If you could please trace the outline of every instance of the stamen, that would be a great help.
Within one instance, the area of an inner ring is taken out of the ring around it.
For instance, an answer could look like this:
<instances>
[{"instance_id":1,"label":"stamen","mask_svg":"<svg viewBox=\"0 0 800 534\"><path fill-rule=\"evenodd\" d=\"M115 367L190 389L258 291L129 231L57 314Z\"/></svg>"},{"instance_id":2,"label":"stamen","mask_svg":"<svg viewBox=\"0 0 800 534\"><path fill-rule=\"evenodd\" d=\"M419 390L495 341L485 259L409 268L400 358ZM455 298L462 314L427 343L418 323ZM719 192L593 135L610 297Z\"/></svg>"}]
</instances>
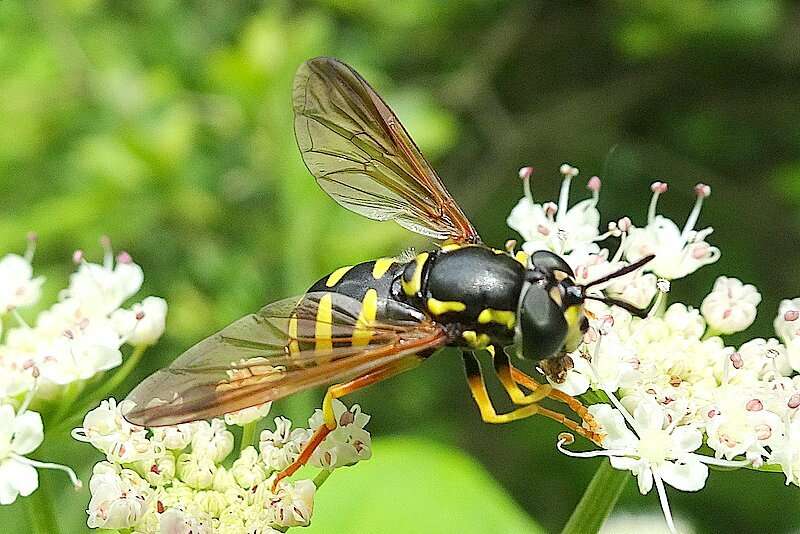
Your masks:
<instances>
[{"instance_id":1,"label":"stamen","mask_svg":"<svg viewBox=\"0 0 800 534\"><path fill-rule=\"evenodd\" d=\"M113 270L113 261L114 257L110 237L105 235L100 237L100 243L104 251L104 259L103 264L105 269L109 270Z\"/></svg>"},{"instance_id":2,"label":"stamen","mask_svg":"<svg viewBox=\"0 0 800 534\"><path fill-rule=\"evenodd\" d=\"M17 412L17 416L19 416L26 412L29 407L38 388L38 381L39 373L38 368L34 365L32 368L32 373L34 380L33 386L31 388L27 393L18 411Z\"/></svg>"},{"instance_id":3,"label":"stamen","mask_svg":"<svg viewBox=\"0 0 800 534\"><path fill-rule=\"evenodd\" d=\"M670 509L664 485L660 476L654 471L652 473L662 509L670 532L677 534L672 515Z\"/></svg>"},{"instance_id":4,"label":"stamen","mask_svg":"<svg viewBox=\"0 0 800 534\"><path fill-rule=\"evenodd\" d=\"M28 324L20 314L18 310L14 307L9 310L14 318L18 323L20 326L27 330L30 330L30 326Z\"/></svg>"},{"instance_id":5,"label":"stamen","mask_svg":"<svg viewBox=\"0 0 800 534\"><path fill-rule=\"evenodd\" d=\"M602 182L598 176L592 176L589 180L587 184L587 188L592 192L592 205L595 206L599 203L599 193L601 188Z\"/></svg>"},{"instance_id":6,"label":"stamen","mask_svg":"<svg viewBox=\"0 0 800 534\"><path fill-rule=\"evenodd\" d=\"M656 181L651 184L651 190L653 193L648 210L648 224L652 223L655 218L658 199L660 195L667 192L668 188L668 184L660 181Z\"/></svg>"},{"instance_id":7,"label":"stamen","mask_svg":"<svg viewBox=\"0 0 800 534\"><path fill-rule=\"evenodd\" d=\"M506 241L505 245L505 249L508 253L513 255L515 251L517 245L517 241L513 239L510 239Z\"/></svg>"},{"instance_id":8,"label":"stamen","mask_svg":"<svg viewBox=\"0 0 800 534\"><path fill-rule=\"evenodd\" d=\"M523 185L524 195L533 205L534 201L530 187L530 179L534 172L534 168L529 166L519 168L519 176L523 181Z\"/></svg>"},{"instance_id":9,"label":"stamen","mask_svg":"<svg viewBox=\"0 0 800 534\"><path fill-rule=\"evenodd\" d=\"M697 197L694 207L687 220L681 235L684 242L687 242L690 232L692 232L699 217L704 199L711 195L711 190L709 186L705 184L700 183L695 186L694 190Z\"/></svg>"},{"instance_id":10,"label":"stamen","mask_svg":"<svg viewBox=\"0 0 800 534\"><path fill-rule=\"evenodd\" d=\"M560 168L560 172L564 175L559 196L558 205L560 209L556 216L556 221L559 222L561 221L568 208L569 196L569 191L572 178L578 175L578 169L565 163Z\"/></svg>"},{"instance_id":11,"label":"stamen","mask_svg":"<svg viewBox=\"0 0 800 534\"><path fill-rule=\"evenodd\" d=\"M35 253L38 237L38 235L34 232L29 232L27 236L27 245L26 250L24 254L24 258L26 262L30 264L32 261Z\"/></svg>"},{"instance_id":12,"label":"stamen","mask_svg":"<svg viewBox=\"0 0 800 534\"><path fill-rule=\"evenodd\" d=\"M83 250L79 249L73 252L72 259L73 263L77 265L82 263L84 259L84 254Z\"/></svg>"},{"instance_id":13,"label":"stamen","mask_svg":"<svg viewBox=\"0 0 800 534\"><path fill-rule=\"evenodd\" d=\"M578 452L574 452L569 450L564 447L565 443L567 445L571 444L568 439L564 439L564 435L560 435L556 445L558 451L570 457L583 458L589 458L605 456L607 457L614 456L627 456L631 454L632 451L608 449L602 449L590 451Z\"/></svg>"},{"instance_id":14,"label":"stamen","mask_svg":"<svg viewBox=\"0 0 800 534\"><path fill-rule=\"evenodd\" d=\"M614 406L623 416L623 417L629 425L633 429L637 436L637 437L641 435L641 429L638 424L627 410L616 397L613 392L608 390L604 390L611 402Z\"/></svg>"},{"instance_id":15,"label":"stamen","mask_svg":"<svg viewBox=\"0 0 800 534\"><path fill-rule=\"evenodd\" d=\"M75 489L80 489L83 485L81 481L78 478L75 472L69 467L65 465L46 462L41 462L22 456L12 453L11 457L18 461L32 466L38 468L59 470L65 472L68 476Z\"/></svg>"}]
</instances>

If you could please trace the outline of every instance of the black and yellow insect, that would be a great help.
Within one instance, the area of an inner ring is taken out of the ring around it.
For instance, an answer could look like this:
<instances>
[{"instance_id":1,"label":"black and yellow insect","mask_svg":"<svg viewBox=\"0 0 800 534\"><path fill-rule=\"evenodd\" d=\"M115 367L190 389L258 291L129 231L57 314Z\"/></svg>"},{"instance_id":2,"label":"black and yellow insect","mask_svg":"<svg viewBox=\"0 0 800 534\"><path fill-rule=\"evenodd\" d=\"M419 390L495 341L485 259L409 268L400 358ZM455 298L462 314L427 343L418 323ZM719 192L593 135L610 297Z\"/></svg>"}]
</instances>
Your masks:
<instances>
[{"instance_id":1,"label":"black and yellow insect","mask_svg":"<svg viewBox=\"0 0 800 534\"><path fill-rule=\"evenodd\" d=\"M315 283L304 296L277 302L239 320L191 348L167 368L149 377L128 396L136 405L125 417L133 423L148 426L171 425L220 415L274 400L311 387L331 383L323 402L324 423L297 460L276 478L290 475L309 458L314 449L336 425L331 400L411 368L444 346L461 347L469 386L485 422L503 423L538 414L552 418L590 439L600 441L592 420L580 402L515 369L506 350L537 362L538 366L557 381L566 370L565 352L577 349L587 325L583 304L588 297L640 311L597 293L589 297L585 289L641 267L649 258L586 286L575 285L573 271L559 255L544 251L528 256L486 247L390 108L355 70L332 58L316 58L303 64L295 76L293 99L296 137L303 159L321 187L342 206L375 220L392 220L420 234L445 241L439 248L408 258L385 258L340 268ZM498 415L489 399L475 352L485 349L491 353L496 373L517 409ZM584 422L586 427L537 403L546 396L566 403Z\"/></svg>"}]
</instances>

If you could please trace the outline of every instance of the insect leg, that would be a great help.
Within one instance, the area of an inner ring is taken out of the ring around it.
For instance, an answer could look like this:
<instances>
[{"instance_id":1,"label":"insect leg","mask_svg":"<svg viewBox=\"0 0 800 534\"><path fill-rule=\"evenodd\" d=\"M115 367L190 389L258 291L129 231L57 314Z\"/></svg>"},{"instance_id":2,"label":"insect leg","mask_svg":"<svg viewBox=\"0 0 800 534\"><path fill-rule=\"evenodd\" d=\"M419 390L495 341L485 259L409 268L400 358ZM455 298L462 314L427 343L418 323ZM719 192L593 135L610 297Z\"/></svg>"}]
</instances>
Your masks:
<instances>
[{"instance_id":1,"label":"insect leg","mask_svg":"<svg viewBox=\"0 0 800 534\"><path fill-rule=\"evenodd\" d=\"M560 423L576 434L581 435L598 444L600 437L597 433L582 427L562 414L545 408L534 402L515 409L505 414L498 415L488 395L478 360L473 352L463 352L465 369L469 386L474 399L480 411L483 420L488 423L501 424L529 417L536 414L542 415Z\"/></svg>"},{"instance_id":2,"label":"insect leg","mask_svg":"<svg viewBox=\"0 0 800 534\"><path fill-rule=\"evenodd\" d=\"M464 363L468 384L475 402L479 409L482 418L486 423L501 424L528 417L540 413L540 405L533 403L516 409L505 414L497 414L497 413L488 394L483 376L481 371L480 364L473 351L465 351L463 354Z\"/></svg>"},{"instance_id":3,"label":"insect leg","mask_svg":"<svg viewBox=\"0 0 800 534\"><path fill-rule=\"evenodd\" d=\"M586 407L577 399L557 389L551 388L548 397L566 404L576 415L581 418L588 427L588 435L586 437L598 445L602 442L603 437L599 432L599 428L594 418L588 411ZM539 389L545 386L512 365L510 365L511 376L516 383L532 391ZM582 431L581 434L585 435Z\"/></svg>"},{"instance_id":4,"label":"insect leg","mask_svg":"<svg viewBox=\"0 0 800 534\"><path fill-rule=\"evenodd\" d=\"M521 405L525 405L537 402L551 395L553 390L552 386L548 384L537 384L537 388L530 388L532 392L528 394L525 394L514 379L512 371L513 368L509 356L503 351L502 347L491 346L489 351L493 360L495 371L501 383L514 404Z\"/></svg>"},{"instance_id":5,"label":"insect leg","mask_svg":"<svg viewBox=\"0 0 800 534\"><path fill-rule=\"evenodd\" d=\"M373 370L350 381L330 386L325 395L322 406L324 424L315 431L310 440L305 446L296 460L277 475L273 483L273 492L277 487L279 482L283 479L294 474L297 470L308 462L313 453L329 433L337 428L338 424L333 409L333 400L416 367L425 359L417 355L411 355Z\"/></svg>"}]
</instances>

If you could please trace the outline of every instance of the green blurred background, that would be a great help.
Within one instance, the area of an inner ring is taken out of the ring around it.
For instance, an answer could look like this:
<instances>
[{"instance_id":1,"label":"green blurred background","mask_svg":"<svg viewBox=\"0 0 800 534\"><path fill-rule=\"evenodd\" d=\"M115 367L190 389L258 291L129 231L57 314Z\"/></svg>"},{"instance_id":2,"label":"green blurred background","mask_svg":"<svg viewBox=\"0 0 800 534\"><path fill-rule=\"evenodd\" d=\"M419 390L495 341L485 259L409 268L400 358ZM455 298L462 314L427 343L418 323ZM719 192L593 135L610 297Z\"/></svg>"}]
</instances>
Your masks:
<instances>
[{"instance_id":1,"label":"green blurred background","mask_svg":"<svg viewBox=\"0 0 800 534\"><path fill-rule=\"evenodd\" d=\"M557 197L559 163L567 161L604 179L600 208L605 222L627 214L643 225L651 180L671 183L661 209L681 224L693 203L692 185L703 180L715 189L700 222L717 229L710 241L723 249L722 260L673 286L674 297L698 305L718 274L732 274L757 285L764 295L760 318L748 334L768 337L779 299L800 295L800 70L800 10L795 2L683 0L581 2L320 0L311 2L197 1L3 0L0 13L0 253L22 252L28 230L41 236L34 267L47 277L47 295L53 299L71 271L70 254L79 247L99 261L98 237L106 234L145 268L145 293L164 296L170 304L167 335L119 394L197 340L267 302L302 292L310 283L339 266L430 244L394 225L373 223L343 210L321 192L303 166L294 142L290 101L293 72L303 60L318 55L336 55L359 69L395 109L487 241L500 246L512 234L504 220L521 193L517 168L535 165L534 195L541 201ZM336 474L318 495L314 532L503 532L556 531L563 525L595 470L597 461L568 459L553 450L559 427L543 418L500 427L483 425L470 399L456 354L444 352L416 371L350 398L373 416L374 460ZM782 475L744 472L714 473L699 494L670 493L673 507L700 532L786 532L800 521L797 488L784 488ZM71 493L61 476L45 473L66 532L83 532L89 492ZM85 481L99 453L75 442L44 454L75 466ZM304 418L322 397L319 390L275 405L273 412ZM658 511L656 494L641 498L631 481L619 509ZM26 532L24 505L0 509L0 523L11 532Z\"/></svg>"}]
</instances>

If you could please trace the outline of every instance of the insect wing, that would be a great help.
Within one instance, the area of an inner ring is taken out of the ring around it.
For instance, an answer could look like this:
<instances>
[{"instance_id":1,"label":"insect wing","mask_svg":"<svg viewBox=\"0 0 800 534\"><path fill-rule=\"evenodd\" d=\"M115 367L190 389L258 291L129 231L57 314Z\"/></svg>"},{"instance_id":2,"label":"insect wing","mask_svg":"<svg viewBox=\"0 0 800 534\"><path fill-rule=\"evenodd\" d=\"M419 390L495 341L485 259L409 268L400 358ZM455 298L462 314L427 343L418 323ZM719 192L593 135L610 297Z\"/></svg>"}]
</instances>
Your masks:
<instances>
[{"instance_id":1,"label":"insect wing","mask_svg":"<svg viewBox=\"0 0 800 534\"><path fill-rule=\"evenodd\" d=\"M391 362L428 349L434 349L446 343L447 336L441 327L422 316L414 309L393 301L380 303L392 318L367 324L359 318L361 303L349 297L327 293L311 293L301 297L279 301L240 319L189 349L168 367L153 374L131 392L127 399L134 403L124 417L132 423L143 426L164 426L219 416L283 397L314 386L342 381L365 373Z\"/></svg>"},{"instance_id":2,"label":"insect wing","mask_svg":"<svg viewBox=\"0 0 800 534\"><path fill-rule=\"evenodd\" d=\"M306 165L321 187L335 200L344 207L374 220L394 220L405 228L430 237L470 243L481 241L478 234L449 193L396 116L383 100L355 70L336 59L321 57L307 61L299 68L294 80L293 97L296 139Z\"/></svg>"}]
</instances>

